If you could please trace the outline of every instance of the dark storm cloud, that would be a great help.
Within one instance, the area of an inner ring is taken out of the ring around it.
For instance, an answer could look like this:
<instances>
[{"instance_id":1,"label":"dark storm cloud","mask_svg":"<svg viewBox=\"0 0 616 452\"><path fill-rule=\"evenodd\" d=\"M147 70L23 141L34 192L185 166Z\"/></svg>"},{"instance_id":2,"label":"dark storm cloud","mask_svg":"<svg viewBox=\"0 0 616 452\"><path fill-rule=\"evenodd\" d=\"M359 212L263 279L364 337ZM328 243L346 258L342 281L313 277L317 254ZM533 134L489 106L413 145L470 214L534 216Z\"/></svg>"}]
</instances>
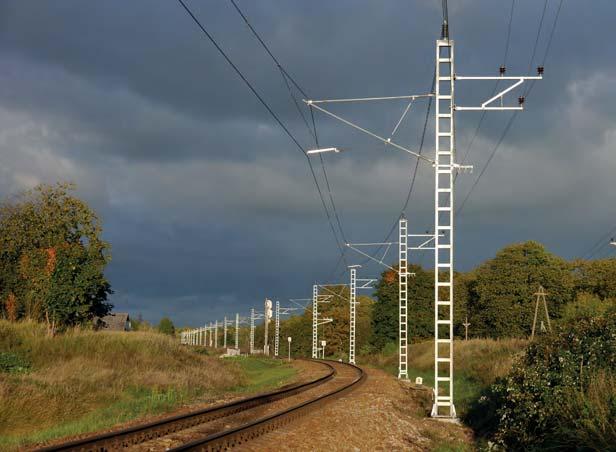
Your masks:
<instances>
[{"instance_id":1,"label":"dark storm cloud","mask_svg":"<svg viewBox=\"0 0 616 452\"><path fill-rule=\"evenodd\" d=\"M305 160L175 1L39 2L12 1L0 5L0 191L5 196L41 181L76 180L80 193L100 211L115 258L109 268L116 306L155 320L166 313L181 323L196 323L261 304L263 297L295 297L307 294L313 281L330 276L336 261L336 248ZM573 256L611 225L613 212L599 207L615 205L609 182L615 168L612 151L615 140L614 61L597 42L609 42L610 20L616 9L612 2L600 0L589 6L566 1L546 66L546 80L537 83L527 101L527 110L520 114L458 220L458 263L466 270L512 240L538 239L565 256ZM313 1L238 2L291 75L315 98L392 95L428 92L433 70L434 40L439 34L440 5L439 1ZM400 210L415 161L317 113L320 143L348 148L341 156L327 156L328 173L348 240L381 240ZM312 147L311 139L279 73L228 2L189 2L190 6L302 143ZM495 74L502 61L510 1L469 0L450 2L451 31L456 40L457 73L468 75ZM527 73L543 2L517 0L508 61L508 74ZM458 200L462 200L499 138L510 113L496 113L486 118L468 156L476 174L460 176ZM403 102L333 107L335 111L387 137L405 106ZM431 169L422 164L408 214L413 229L423 230L431 225ZM417 150L426 103L415 103L396 140ZM458 150L465 154L480 114L458 114ZM475 103L492 91L493 84L458 84L458 103ZM542 62L557 2L550 2L533 67ZM431 154L433 128L429 128L424 151ZM363 271L378 274L379 267L367 267ZM323 177L315 160L318 179Z\"/></svg>"}]
</instances>

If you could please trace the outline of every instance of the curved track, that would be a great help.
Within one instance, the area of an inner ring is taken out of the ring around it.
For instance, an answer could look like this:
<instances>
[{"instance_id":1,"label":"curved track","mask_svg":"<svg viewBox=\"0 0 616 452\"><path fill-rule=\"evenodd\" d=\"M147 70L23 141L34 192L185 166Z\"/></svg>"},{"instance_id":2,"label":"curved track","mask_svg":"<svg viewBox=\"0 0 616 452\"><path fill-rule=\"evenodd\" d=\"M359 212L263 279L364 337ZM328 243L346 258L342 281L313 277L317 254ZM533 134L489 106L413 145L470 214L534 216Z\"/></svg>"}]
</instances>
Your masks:
<instances>
[{"instance_id":1,"label":"curved track","mask_svg":"<svg viewBox=\"0 0 616 452\"><path fill-rule=\"evenodd\" d=\"M367 374L360 368L350 364L332 361L319 360L319 362L328 363L336 368L337 377L329 383L318 388L313 396L290 407L273 413L269 415L247 423L205 437L199 438L176 447L169 448L168 451L217 451L226 450L249 442L259 436L289 423L295 419L344 394L356 388L365 380ZM329 386L326 390L322 391L325 386Z\"/></svg>"},{"instance_id":2,"label":"curved track","mask_svg":"<svg viewBox=\"0 0 616 452\"><path fill-rule=\"evenodd\" d=\"M223 450L245 442L290 421L330 399L345 392L360 383L366 377L361 369L351 365L330 361L317 360L328 368L328 374L309 382L291 385L282 389L220 405L135 426L39 449L37 451L107 451L128 448L140 449L142 445L151 450L161 438L178 433L190 432L188 441L182 441L181 445L174 444L173 448L159 447L163 450ZM217 426L215 421L227 417L232 425L234 418L242 419L242 423L229 427L226 420L223 427ZM192 431L209 425L209 433L201 433ZM263 410L274 412L255 420ZM295 401L290 408L284 406ZM276 409L276 405L282 405L283 409ZM348 378L350 370L354 377ZM303 399L295 402L296 398Z\"/></svg>"}]
</instances>

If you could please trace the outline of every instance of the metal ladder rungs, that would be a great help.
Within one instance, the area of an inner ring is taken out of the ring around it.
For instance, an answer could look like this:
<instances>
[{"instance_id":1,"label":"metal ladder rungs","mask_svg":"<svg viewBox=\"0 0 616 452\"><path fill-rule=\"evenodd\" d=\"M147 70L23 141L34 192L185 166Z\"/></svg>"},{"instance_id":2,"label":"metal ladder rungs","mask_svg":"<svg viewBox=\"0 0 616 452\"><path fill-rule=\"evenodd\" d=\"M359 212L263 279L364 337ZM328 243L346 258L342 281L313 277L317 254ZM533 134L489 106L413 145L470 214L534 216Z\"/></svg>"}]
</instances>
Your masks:
<instances>
[{"instance_id":1,"label":"metal ladder rungs","mask_svg":"<svg viewBox=\"0 0 616 452\"><path fill-rule=\"evenodd\" d=\"M435 322L439 325L448 325L452 324L452 321L450 320L438 320Z\"/></svg>"},{"instance_id":2,"label":"metal ladder rungs","mask_svg":"<svg viewBox=\"0 0 616 452\"><path fill-rule=\"evenodd\" d=\"M439 268L447 268L451 266L451 263L438 263L437 266Z\"/></svg>"},{"instance_id":3,"label":"metal ladder rungs","mask_svg":"<svg viewBox=\"0 0 616 452\"><path fill-rule=\"evenodd\" d=\"M436 190L440 193L451 193L452 189L448 188L439 188Z\"/></svg>"},{"instance_id":4,"label":"metal ladder rungs","mask_svg":"<svg viewBox=\"0 0 616 452\"><path fill-rule=\"evenodd\" d=\"M450 358L437 358L437 362L449 362L451 361Z\"/></svg>"},{"instance_id":5,"label":"metal ladder rungs","mask_svg":"<svg viewBox=\"0 0 616 452\"><path fill-rule=\"evenodd\" d=\"M451 339L437 339L436 342L439 343L450 343L451 341Z\"/></svg>"}]
</instances>

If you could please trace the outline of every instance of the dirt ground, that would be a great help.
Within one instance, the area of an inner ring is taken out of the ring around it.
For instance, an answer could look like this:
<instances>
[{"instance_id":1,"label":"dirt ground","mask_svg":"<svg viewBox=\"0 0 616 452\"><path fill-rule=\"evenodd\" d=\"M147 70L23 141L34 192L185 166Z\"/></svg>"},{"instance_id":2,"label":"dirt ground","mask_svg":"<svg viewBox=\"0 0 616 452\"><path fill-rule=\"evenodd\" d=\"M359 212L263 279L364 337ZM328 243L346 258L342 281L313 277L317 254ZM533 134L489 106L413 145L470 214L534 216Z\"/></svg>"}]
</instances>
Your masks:
<instances>
[{"instance_id":1,"label":"dirt ground","mask_svg":"<svg viewBox=\"0 0 616 452\"><path fill-rule=\"evenodd\" d=\"M427 418L426 411L429 407L429 393L412 389L383 371L367 368L368 378L359 388L282 428L261 437L239 449L250 451L384 451L410 450L414 451L455 450L472 449L472 435L469 429L459 425Z\"/></svg>"}]
</instances>

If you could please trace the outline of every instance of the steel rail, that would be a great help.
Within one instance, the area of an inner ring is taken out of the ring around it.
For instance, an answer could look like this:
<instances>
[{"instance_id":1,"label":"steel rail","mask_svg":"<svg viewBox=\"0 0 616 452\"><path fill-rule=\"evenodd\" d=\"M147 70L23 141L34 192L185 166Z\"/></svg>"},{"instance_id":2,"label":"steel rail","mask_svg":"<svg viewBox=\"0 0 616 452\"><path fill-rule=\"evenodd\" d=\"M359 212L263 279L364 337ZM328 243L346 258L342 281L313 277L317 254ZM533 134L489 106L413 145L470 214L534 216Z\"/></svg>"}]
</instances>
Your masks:
<instances>
[{"instance_id":1,"label":"steel rail","mask_svg":"<svg viewBox=\"0 0 616 452\"><path fill-rule=\"evenodd\" d=\"M240 445L289 423L321 405L343 395L359 386L367 378L363 369L351 364L332 361L352 368L358 372L358 376L350 382L338 388L285 410L239 426L189 442L177 447L166 449L173 452L186 451L223 451ZM312 360L324 363L328 362L324 360Z\"/></svg>"},{"instance_id":2,"label":"steel rail","mask_svg":"<svg viewBox=\"0 0 616 452\"><path fill-rule=\"evenodd\" d=\"M335 368L329 363L322 361L317 361L329 368L329 372L325 375L309 382L293 384L287 387L273 391L187 413L169 417L154 421L118 430L90 436L80 439L34 449L38 452L65 451L112 451L138 444L201 424L225 417L276 401L303 392L330 381L336 373Z\"/></svg>"}]
</instances>

